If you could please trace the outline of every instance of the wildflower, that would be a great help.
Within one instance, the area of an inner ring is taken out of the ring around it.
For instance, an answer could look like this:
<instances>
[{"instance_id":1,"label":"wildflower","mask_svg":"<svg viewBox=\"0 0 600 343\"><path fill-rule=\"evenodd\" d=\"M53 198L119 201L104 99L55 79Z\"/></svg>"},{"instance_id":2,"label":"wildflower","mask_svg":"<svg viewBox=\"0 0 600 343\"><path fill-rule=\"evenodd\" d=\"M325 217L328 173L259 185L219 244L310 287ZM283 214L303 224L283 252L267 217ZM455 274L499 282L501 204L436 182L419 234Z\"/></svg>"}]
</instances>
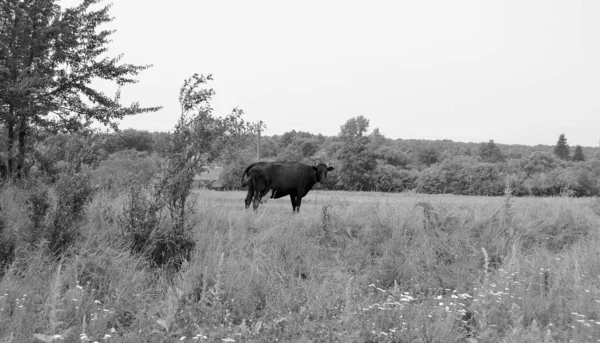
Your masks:
<instances>
[{"instance_id":1,"label":"wildflower","mask_svg":"<svg viewBox=\"0 0 600 343\"><path fill-rule=\"evenodd\" d=\"M445 303L441 302L440 301L439 306L443 306L444 304Z\"/></svg>"},{"instance_id":2,"label":"wildflower","mask_svg":"<svg viewBox=\"0 0 600 343\"><path fill-rule=\"evenodd\" d=\"M222 341L227 342L234 342L236 341L230 338L224 338L226 339L221 339Z\"/></svg>"},{"instance_id":3,"label":"wildflower","mask_svg":"<svg viewBox=\"0 0 600 343\"><path fill-rule=\"evenodd\" d=\"M97 300L94 300L94 303L99 304L101 304L101 301Z\"/></svg>"},{"instance_id":4,"label":"wildflower","mask_svg":"<svg viewBox=\"0 0 600 343\"><path fill-rule=\"evenodd\" d=\"M186 339L186 336L183 336L178 340L182 341Z\"/></svg>"},{"instance_id":5,"label":"wildflower","mask_svg":"<svg viewBox=\"0 0 600 343\"><path fill-rule=\"evenodd\" d=\"M62 335L58 334L57 334L53 336L53 339L62 339L63 338Z\"/></svg>"},{"instance_id":6,"label":"wildflower","mask_svg":"<svg viewBox=\"0 0 600 343\"><path fill-rule=\"evenodd\" d=\"M105 334L104 339L107 339L113 337L111 335L107 334Z\"/></svg>"}]
</instances>

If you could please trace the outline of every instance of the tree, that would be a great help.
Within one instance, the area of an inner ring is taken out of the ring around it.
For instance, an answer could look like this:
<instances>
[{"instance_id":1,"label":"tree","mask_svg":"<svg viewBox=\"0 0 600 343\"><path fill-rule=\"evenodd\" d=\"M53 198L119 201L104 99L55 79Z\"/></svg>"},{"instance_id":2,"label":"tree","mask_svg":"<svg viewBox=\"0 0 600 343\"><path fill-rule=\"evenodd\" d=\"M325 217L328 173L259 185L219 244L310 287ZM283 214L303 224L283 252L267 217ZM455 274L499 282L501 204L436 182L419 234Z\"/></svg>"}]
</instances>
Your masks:
<instances>
[{"instance_id":1,"label":"tree","mask_svg":"<svg viewBox=\"0 0 600 343\"><path fill-rule=\"evenodd\" d=\"M160 107L141 108L137 102L127 106L120 105L120 86L137 82L133 77L149 67L120 63L121 56L110 58L104 56L113 31L99 28L112 20L109 14L110 5L95 9L91 9L102 0L85 0L76 7L61 9L57 4L58 0L5 0L0 7L0 123L6 128L6 164L0 170L3 176L23 176L26 171L25 160L32 144L31 140L38 131L63 132L74 132L86 130L93 121L116 128L118 120L125 116L154 111ZM113 98L91 87L91 82L96 79L112 81L118 88Z\"/></svg>"},{"instance_id":2,"label":"tree","mask_svg":"<svg viewBox=\"0 0 600 343\"><path fill-rule=\"evenodd\" d=\"M502 162L506 159L501 152L499 147L495 144L493 140L491 140L487 143L481 143L479 150L479 154L483 162L493 163Z\"/></svg>"},{"instance_id":3,"label":"tree","mask_svg":"<svg viewBox=\"0 0 600 343\"><path fill-rule=\"evenodd\" d=\"M566 139L564 134L560 134L558 141L554 149L554 154L558 157L563 160L568 160L569 158L569 146L567 143L567 139Z\"/></svg>"},{"instance_id":4,"label":"tree","mask_svg":"<svg viewBox=\"0 0 600 343\"><path fill-rule=\"evenodd\" d=\"M157 197L162 198L168 209L175 226L175 230L179 232L184 231L186 203L191 191L194 176L202 171L202 167L209 165L224 154L228 154L246 145L257 124L246 122L241 118L244 111L236 108L225 118L213 117L210 101L214 93L213 89L205 89L200 87L213 79L211 75L206 76L195 74L190 78L186 80L180 90L179 100L181 109L181 115L173 133L169 148L167 162L157 189Z\"/></svg>"},{"instance_id":5,"label":"tree","mask_svg":"<svg viewBox=\"0 0 600 343\"><path fill-rule=\"evenodd\" d=\"M339 135L343 143L341 147L338 151L338 159L342 165L340 169L339 178L340 186L345 189L358 190L370 190L373 186L373 175L377 164L373 152L369 149L370 137L362 135L368 130L369 120L361 116L348 120L341 128Z\"/></svg>"},{"instance_id":6,"label":"tree","mask_svg":"<svg viewBox=\"0 0 600 343\"><path fill-rule=\"evenodd\" d=\"M583 153L582 147L580 145L576 145L572 159L574 161L585 161L585 157Z\"/></svg>"},{"instance_id":7,"label":"tree","mask_svg":"<svg viewBox=\"0 0 600 343\"><path fill-rule=\"evenodd\" d=\"M420 149L417 154L417 160L418 164L423 164L429 167L433 164L437 163L439 160L439 154L437 150L435 148L431 147L425 147L427 148Z\"/></svg>"},{"instance_id":8,"label":"tree","mask_svg":"<svg viewBox=\"0 0 600 343\"><path fill-rule=\"evenodd\" d=\"M355 117L348 120L345 124L341 126L339 136L343 138L343 139L354 138L362 137L367 130L369 126L369 120L361 115L362 116Z\"/></svg>"}]
</instances>

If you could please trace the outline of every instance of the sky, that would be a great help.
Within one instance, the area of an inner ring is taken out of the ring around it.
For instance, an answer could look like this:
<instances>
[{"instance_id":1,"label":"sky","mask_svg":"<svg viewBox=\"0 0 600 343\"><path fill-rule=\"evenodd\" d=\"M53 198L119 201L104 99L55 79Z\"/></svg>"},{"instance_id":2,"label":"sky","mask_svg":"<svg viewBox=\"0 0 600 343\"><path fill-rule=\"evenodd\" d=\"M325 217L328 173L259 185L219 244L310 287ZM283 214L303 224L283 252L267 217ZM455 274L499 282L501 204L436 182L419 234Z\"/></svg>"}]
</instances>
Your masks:
<instances>
[{"instance_id":1,"label":"sky","mask_svg":"<svg viewBox=\"0 0 600 343\"><path fill-rule=\"evenodd\" d=\"M178 0L170 2L154 0L119 0L113 2L110 14L116 18L107 27L115 29L109 55L123 54L122 62L154 65L139 75L139 83L122 89L123 104L139 101L142 106L163 106L162 111L125 118L119 127L155 131L171 131L179 117L178 92L184 80L195 73L213 75L214 81L207 85L217 92L211 103L216 116L226 115L235 107L243 108L245 120L265 122L267 136L298 130L330 136L338 134L341 126L350 118L362 115L370 120L370 131L375 128L390 139L446 139L465 142L486 142L491 139L502 144L554 145L562 132L570 145L599 146L600 139L600 0L515 0L493 1L470 0L322 1L227 1ZM60 0L62 7L77 4L79 0ZM108 84L97 84L108 93L115 91Z\"/></svg>"}]
</instances>

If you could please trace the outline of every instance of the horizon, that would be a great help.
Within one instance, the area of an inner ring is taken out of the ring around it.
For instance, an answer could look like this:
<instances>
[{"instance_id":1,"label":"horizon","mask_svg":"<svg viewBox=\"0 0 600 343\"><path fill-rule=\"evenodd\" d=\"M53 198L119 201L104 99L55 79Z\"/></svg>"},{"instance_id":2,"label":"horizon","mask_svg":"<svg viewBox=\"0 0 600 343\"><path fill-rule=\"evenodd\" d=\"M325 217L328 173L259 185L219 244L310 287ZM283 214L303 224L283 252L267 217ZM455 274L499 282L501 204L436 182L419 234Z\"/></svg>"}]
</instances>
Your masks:
<instances>
[{"instance_id":1,"label":"horizon","mask_svg":"<svg viewBox=\"0 0 600 343\"><path fill-rule=\"evenodd\" d=\"M267 126L264 135L279 135L292 130L314 132L333 137L348 119L362 115L370 120L369 132L378 127L387 138L437 140L479 143L492 139L499 144L554 145L562 132L572 146L596 147L600 138L595 129L600 126L600 45L600 24L596 19L600 11L600 3L590 0L572 2L546 1L483 3L474 0L410 2L378 2L367 5L361 2L333 1L325 4L313 1L297 5L273 1L200 3L185 0L172 6L152 0L144 3L144 12L132 2L113 2L110 14L116 19L107 26L114 30L108 56L123 53L123 63L155 65L138 76L139 83L122 89L122 101L126 104L139 100L141 106L164 106L160 112L124 118L119 127L156 131L172 131L179 115L178 91L183 81L194 73L213 75L214 81L206 85L216 92L211 104L217 116L227 115L235 106L241 108L247 121L263 121ZM115 88L98 82L100 90L111 93ZM71 6L81 1L61 0L60 5Z\"/></svg>"}]
</instances>

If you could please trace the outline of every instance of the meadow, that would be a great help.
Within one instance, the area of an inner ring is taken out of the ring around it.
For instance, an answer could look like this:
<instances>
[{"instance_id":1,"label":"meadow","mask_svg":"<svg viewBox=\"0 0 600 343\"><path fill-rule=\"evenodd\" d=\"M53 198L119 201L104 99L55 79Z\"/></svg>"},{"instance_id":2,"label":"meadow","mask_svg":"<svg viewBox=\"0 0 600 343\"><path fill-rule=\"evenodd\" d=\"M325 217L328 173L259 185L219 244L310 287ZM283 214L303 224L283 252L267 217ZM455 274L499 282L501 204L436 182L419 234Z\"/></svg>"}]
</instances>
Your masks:
<instances>
[{"instance_id":1,"label":"meadow","mask_svg":"<svg viewBox=\"0 0 600 343\"><path fill-rule=\"evenodd\" d=\"M193 193L189 219L195 246L188 260L177 268L155 268L126 245L121 220L129 195L99 192L86 207L79 238L69 254L56 258L35 247L19 249L0 281L0 342L454 342L600 342L600 202L594 198L473 197L469 196L343 192L312 190L303 201L300 214L292 214L290 199L271 199L255 212L243 209L244 192L219 192L199 189ZM29 205L18 189L7 187L0 196L4 230L20 231L32 225L26 210Z\"/></svg>"}]
</instances>

